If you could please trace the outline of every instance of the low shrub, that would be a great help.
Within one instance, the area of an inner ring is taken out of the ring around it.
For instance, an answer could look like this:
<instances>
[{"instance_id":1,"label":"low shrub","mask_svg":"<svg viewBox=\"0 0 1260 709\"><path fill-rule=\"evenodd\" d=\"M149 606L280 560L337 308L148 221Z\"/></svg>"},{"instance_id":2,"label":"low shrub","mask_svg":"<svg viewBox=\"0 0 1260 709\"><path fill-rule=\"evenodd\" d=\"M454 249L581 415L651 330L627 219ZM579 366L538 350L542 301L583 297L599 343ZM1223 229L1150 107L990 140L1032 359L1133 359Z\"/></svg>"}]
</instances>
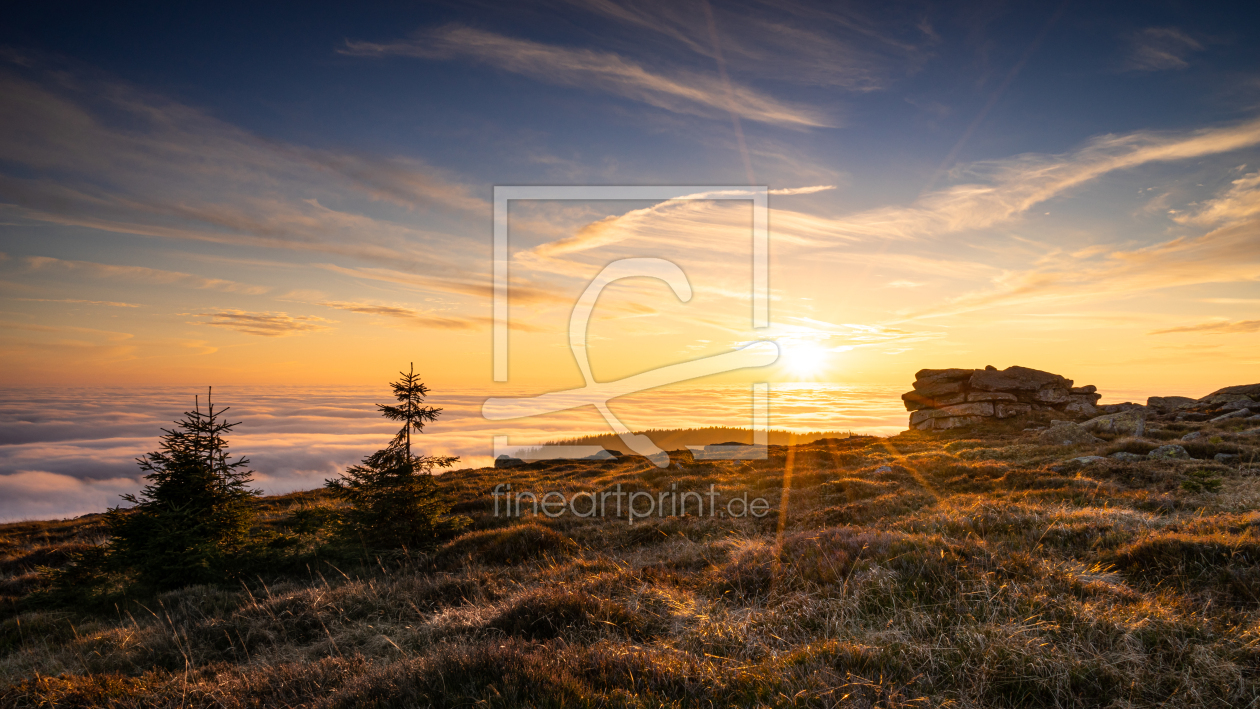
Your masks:
<instances>
[{"instance_id":1,"label":"low shrub","mask_svg":"<svg viewBox=\"0 0 1260 709\"><path fill-rule=\"evenodd\" d=\"M1221 478L1213 476L1212 472L1205 470L1189 471L1186 475L1186 479L1181 482L1181 489L1194 493L1204 492L1213 493L1218 492L1222 486Z\"/></svg>"},{"instance_id":2,"label":"low shrub","mask_svg":"<svg viewBox=\"0 0 1260 709\"><path fill-rule=\"evenodd\" d=\"M779 571L778 558L773 548L765 545L755 545L737 552L728 563L721 567L716 576L715 590L718 595L725 597L732 596L736 600L750 601L767 597L773 588Z\"/></svg>"},{"instance_id":3,"label":"low shrub","mask_svg":"<svg viewBox=\"0 0 1260 709\"><path fill-rule=\"evenodd\" d=\"M506 528L484 530L467 533L440 547L434 555L434 564L439 568L456 568L469 561L489 565L506 565L517 564L543 556L566 556L577 552L577 545L573 540L547 527L538 524L526 523Z\"/></svg>"},{"instance_id":4,"label":"low shrub","mask_svg":"<svg viewBox=\"0 0 1260 709\"><path fill-rule=\"evenodd\" d=\"M1219 534L1203 535L1180 533L1157 533L1122 547L1112 557L1114 564L1128 575L1154 585L1182 582L1194 588L1217 591L1237 601L1254 603L1260 599L1257 582L1260 582L1260 540L1253 536Z\"/></svg>"},{"instance_id":5,"label":"low shrub","mask_svg":"<svg viewBox=\"0 0 1260 709\"><path fill-rule=\"evenodd\" d=\"M637 639L645 639L651 636L654 623L642 614L634 612L618 602L598 597L584 591L572 591L556 588L545 588L526 593L491 621L487 627L501 631L510 636L530 639L543 640L559 637L588 636L608 632Z\"/></svg>"},{"instance_id":6,"label":"low shrub","mask_svg":"<svg viewBox=\"0 0 1260 709\"><path fill-rule=\"evenodd\" d=\"M0 574L8 574L19 575L33 571L40 567L54 568L63 566L96 545L80 542L69 542L60 544L45 546L39 546L10 556L0 560Z\"/></svg>"}]
</instances>

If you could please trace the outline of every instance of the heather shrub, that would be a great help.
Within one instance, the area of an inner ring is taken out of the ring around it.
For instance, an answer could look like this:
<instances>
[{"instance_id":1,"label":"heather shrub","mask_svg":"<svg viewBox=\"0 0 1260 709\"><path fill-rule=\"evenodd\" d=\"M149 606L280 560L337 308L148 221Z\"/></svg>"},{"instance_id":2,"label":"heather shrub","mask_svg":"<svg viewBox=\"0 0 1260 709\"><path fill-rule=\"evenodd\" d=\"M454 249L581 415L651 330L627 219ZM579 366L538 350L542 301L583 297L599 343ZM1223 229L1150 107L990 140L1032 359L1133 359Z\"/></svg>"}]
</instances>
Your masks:
<instances>
[{"instance_id":1,"label":"heather shrub","mask_svg":"<svg viewBox=\"0 0 1260 709\"><path fill-rule=\"evenodd\" d=\"M541 524L524 523L505 528L469 532L449 542L437 550L434 556L434 564L439 568L454 568L470 562L488 565L505 565L518 564L543 556L566 556L577 552L577 545L573 540Z\"/></svg>"},{"instance_id":2,"label":"heather shrub","mask_svg":"<svg viewBox=\"0 0 1260 709\"><path fill-rule=\"evenodd\" d=\"M555 589L541 589L523 595L492 620L487 627L501 631L510 636L541 640L554 638L609 633L640 639L648 638L653 624L652 620L630 610L621 603L591 595L587 592Z\"/></svg>"}]
</instances>

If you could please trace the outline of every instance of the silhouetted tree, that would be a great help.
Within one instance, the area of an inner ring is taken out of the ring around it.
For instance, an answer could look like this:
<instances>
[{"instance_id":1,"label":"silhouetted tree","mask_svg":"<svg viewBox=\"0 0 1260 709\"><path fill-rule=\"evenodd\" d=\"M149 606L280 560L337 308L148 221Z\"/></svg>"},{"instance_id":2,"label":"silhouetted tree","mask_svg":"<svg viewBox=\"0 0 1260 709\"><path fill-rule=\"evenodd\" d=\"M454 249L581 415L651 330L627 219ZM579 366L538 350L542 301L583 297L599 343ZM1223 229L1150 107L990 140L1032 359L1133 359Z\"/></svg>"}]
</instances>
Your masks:
<instances>
[{"instance_id":1,"label":"silhouetted tree","mask_svg":"<svg viewBox=\"0 0 1260 709\"><path fill-rule=\"evenodd\" d=\"M247 488L252 476L247 459L230 460L225 436L236 424L222 419L228 408L216 410L208 392L206 413L201 412L198 399L193 411L187 412L174 429L164 429L159 450L137 459L149 482L138 495L123 495L123 499L134 504L131 508L112 507L106 518L113 538L108 553L112 565L134 572L142 583L161 589L221 580L233 571L248 546L253 517L249 500L261 492Z\"/></svg>"},{"instance_id":2,"label":"silhouetted tree","mask_svg":"<svg viewBox=\"0 0 1260 709\"><path fill-rule=\"evenodd\" d=\"M429 390L415 373L413 364L408 372L400 374L401 378L391 384L398 405L376 405L386 419L404 422L402 427L387 447L365 458L360 465L350 466L340 479L326 481L326 487L349 505L343 519L345 535L375 549L405 547L411 549L430 549L442 537L462 527L467 518L447 516L451 506L443 498L432 473L435 468L450 468L459 458L451 456L418 456L412 454L411 432L423 433L424 424L434 422L443 410L422 405Z\"/></svg>"}]
</instances>

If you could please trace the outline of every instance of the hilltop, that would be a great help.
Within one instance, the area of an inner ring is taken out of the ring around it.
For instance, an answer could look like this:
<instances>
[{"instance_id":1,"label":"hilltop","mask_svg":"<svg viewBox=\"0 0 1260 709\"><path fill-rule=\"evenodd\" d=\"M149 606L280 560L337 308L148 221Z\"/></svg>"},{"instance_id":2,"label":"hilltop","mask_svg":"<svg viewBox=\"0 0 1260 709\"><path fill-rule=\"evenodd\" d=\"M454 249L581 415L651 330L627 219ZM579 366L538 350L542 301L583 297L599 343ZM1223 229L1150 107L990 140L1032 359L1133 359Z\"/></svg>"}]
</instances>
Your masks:
<instances>
[{"instance_id":1,"label":"hilltop","mask_svg":"<svg viewBox=\"0 0 1260 709\"><path fill-rule=\"evenodd\" d=\"M550 461L448 473L440 482L473 529L428 555L406 553L347 561L318 555L319 518L332 502L320 492L259 499L263 524L310 537L302 558L229 587L194 587L98 609L30 606L41 581L33 567L63 563L68 551L101 541L99 518L0 526L0 590L7 602L0 644L0 704L7 706L112 707L613 706L1251 706L1260 700L1260 432L1247 420L1198 421L1170 418L1149 423L1137 438L1099 430L1085 442L1060 444L1013 424L874 437L830 438L796 446L771 446L764 461L695 461L680 451L666 470L633 456L605 462ZM508 483L515 493L645 492L669 505L675 493L699 492L705 509L720 513L735 496L766 500L762 515L614 516L609 496L604 517L505 515ZM1167 444L1181 446L1186 457L1147 456Z\"/></svg>"}]
</instances>

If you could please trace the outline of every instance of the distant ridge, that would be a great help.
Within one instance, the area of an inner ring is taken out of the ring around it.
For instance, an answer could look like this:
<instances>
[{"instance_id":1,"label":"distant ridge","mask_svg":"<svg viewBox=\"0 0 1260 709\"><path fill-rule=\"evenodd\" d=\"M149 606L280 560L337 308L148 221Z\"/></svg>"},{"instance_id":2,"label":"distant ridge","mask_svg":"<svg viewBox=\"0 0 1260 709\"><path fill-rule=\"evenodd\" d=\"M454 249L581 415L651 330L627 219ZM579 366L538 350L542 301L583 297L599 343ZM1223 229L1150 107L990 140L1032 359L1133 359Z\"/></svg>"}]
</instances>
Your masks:
<instances>
[{"instance_id":1,"label":"distant ridge","mask_svg":"<svg viewBox=\"0 0 1260 709\"><path fill-rule=\"evenodd\" d=\"M647 436L662 450L682 450L688 445L696 446L727 443L752 443L752 430L746 428L724 427L707 427L682 429L651 429L635 432ZM775 445L804 444L827 438L846 438L854 435L849 431L819 431L799 433L771 428L769 432L769 444ZM616 433L609 433L561 440L548 441L546 445L585 446L600 446L608 450L627 454L631 452Z\"/></svg>"}]
</instances>

